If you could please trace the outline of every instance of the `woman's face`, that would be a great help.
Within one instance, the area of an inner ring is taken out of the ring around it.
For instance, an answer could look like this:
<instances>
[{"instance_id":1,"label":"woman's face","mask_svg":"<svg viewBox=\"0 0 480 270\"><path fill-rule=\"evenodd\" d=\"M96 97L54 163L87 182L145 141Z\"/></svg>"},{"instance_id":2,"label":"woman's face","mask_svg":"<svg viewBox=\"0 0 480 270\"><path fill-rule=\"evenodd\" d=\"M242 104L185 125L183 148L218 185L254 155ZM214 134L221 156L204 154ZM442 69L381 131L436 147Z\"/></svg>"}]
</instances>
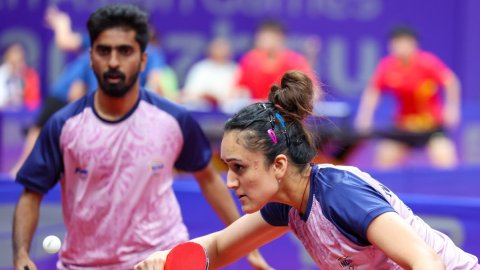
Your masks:
<instances>
[{"instance_id":1,"label":"woman's face","mask_svg":"<svg viewBox=\"0 0 480 270\"><path fill-rule=\"evenodd\" d=\"M252 213L261 209L279 190L279 184L275 177L274 166L266 166L264 154L261 152L251 151L245 148L242 144L241 132L236 130L225 132L221 145L221 158L228 165L227 184L228 188L233 190L241 203L242 209L245 213Z\"/></svg>"}]
</instances>

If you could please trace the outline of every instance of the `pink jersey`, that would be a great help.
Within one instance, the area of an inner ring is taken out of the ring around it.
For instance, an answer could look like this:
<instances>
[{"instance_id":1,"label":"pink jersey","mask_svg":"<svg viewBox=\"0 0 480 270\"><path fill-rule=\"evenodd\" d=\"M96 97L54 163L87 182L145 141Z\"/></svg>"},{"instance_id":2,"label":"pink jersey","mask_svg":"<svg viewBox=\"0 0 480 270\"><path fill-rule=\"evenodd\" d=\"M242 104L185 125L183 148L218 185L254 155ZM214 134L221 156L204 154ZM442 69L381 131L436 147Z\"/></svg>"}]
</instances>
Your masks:
<instances>
[{"instance_id":1,"label":"pink jersey","mask_svg":"<svg viewBox=\"0 0 480 270\"><path fill-rule=\"evenodd\" d=\"M366 237L367 228L371 221L379 215L386 212L397 212L427 244L433 248L442 259L448 270L469 270L478 269L478 259L456 247L449 237L440 232L433 229L409 209L394 193L367 174L354 167L326 165L316 165L313 170L310 183L311 190L306 214L302 217L296 209L283 204L275 203L269 204L260 211L265 220L270 224L276 226L289 226L293 232L303 244L315 262L322 270L337 269L367 270L372 269L403 269L380 250L369 243Z\"/></svg>"},{"instance_id":2,"label":"pink jersey","mask_svg":"<svg viewBox=\"0 0 480 270\"><path fill-rule=\"evenodd\" d=\"M211 154L208 142L197 124L185 110L146 91L141 91L141 97L136 107L124 118L115 122L109 122L102 119L97 115L93 107L93 94L60 111L46 125L33 152L20 172L17 180L28 188L45 193L60 178L62 197L63 214L67 232L60 254L59 269L132 269L134 265L156 250L166 249L189 238L187 230L183 222L179 206L172 189L173 173L174 168L190 171L201 169L208 164Z\"/></svg>"}]
</instances>

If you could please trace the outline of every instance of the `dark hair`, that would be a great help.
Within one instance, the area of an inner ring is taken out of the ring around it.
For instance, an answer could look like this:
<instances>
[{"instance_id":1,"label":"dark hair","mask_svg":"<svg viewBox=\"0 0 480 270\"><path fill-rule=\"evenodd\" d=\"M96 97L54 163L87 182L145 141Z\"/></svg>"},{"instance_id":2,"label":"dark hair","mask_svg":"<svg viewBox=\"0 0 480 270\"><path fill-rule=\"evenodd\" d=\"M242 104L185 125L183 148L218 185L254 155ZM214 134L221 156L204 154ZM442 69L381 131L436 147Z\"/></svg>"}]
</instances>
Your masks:
<instances>
[{"instance_id":1,"label":"dark hair","mask_svg":"<svg viewBox=\"0 0 480 270\"><path fill-rule=\"evenodd\" d=\"M261 151L265 154L267 161L267 165L272 164L276 156L280 154L285 154L293 164L300 169L304 169L312 161L316 154L317 150L313 142L311 133L304 124L304 120L312 114L314 93L312 80L306 75L297 71L289 71L283 75L280 86L275 85L271 87L268 103L254 103L244 108L227 121L225 125L225 131L238 130L243 131L240 136L242 145L248 149L254 151ZM269 129L273 129L276 139L276 143L269 134Z\"/></svg>"},{"instance_id":2,"label":"dark hair","mask_svg":"<svg viewBox=\"0 0 480 270\"><path fill-rule=\"evenodd\" d=\"M148 15L137 7L132 5L120 4L108 5L97 10L91 14L87 22L87 26L89 33L91 45L92 45L99 35L105 30L117 27L125 27L134 30L136 33L135 39L139 44L142 52L145 51L149 38Z\"/></svg>"},{"instance_id":3,"label":"dark hair","mask_svg":"<svg viewBox=\"0 0 480 270\"><path fill-rule=\"evenodd\" d=\"M408 37L412 38L416 40L418 39L418 36L416 32L411 28L407 26L396 26L390 31L389 36L389 40L392 40L398 38L404 37Z\"/></svg>"},{"instance_id":4,"label":"dark hair","mask_svg":"<svg viewBox=\"0 0 480 270\"><path fill-rule=\"evenodd\" d=\"M278 21L274 20L265 20L267 21L263 21L258 27L256 32L269 31L276 32L284 35L286 34L286 30L284 26Z\"/></svg>"}]
</instances>

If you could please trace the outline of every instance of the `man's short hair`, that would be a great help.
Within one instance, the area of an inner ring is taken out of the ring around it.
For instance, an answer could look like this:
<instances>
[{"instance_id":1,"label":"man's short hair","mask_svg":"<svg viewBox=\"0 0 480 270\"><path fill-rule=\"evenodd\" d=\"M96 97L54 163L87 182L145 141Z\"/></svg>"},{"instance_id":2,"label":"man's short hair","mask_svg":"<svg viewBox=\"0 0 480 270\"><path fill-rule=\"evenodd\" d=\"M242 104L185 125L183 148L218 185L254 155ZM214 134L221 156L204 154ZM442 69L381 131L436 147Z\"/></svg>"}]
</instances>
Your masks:
<instances>
[{"instance_id":1,"label":"man's short hair","mask_svg":"<svg viewBox=\"0 0 480 270\"><path fill-rule=\"evenodd\" d=\"M407 26L396 26L390 31L389 36L389 40L391 40L403 37L407 37L412 38L416 40L418 39L418 36L416 32L411 28Z\"/></svg>"},{"instance_id":2,"label":"man's short hair","mask_svg":"<svg viewBox=\"0 0 480 270\"><path fill-rule=\"evenodd\" d=\"M97 10L91 14L87 22L87 26L89 33L91 46L102 32L108 29L119 27L123 27L134 30L136 33L135 39L139 44L142 52L144 52L149 41L149 37L148 14L133 5L121 4L117 4L113 5L108 5Z\"/></svg>"},{"instance_id":3,"label":"man's short hair","mask_svg":"<svg viewBox=\"0 0 480 270\"><path fill-rule=\"evenodd\" d=\"M284 35L286 34L286 30L284 26L278 21L274 20L265 20L267 21L263 21L258 27L256 32L269 31L276 32Z\"/></svg>"}]
</instances>

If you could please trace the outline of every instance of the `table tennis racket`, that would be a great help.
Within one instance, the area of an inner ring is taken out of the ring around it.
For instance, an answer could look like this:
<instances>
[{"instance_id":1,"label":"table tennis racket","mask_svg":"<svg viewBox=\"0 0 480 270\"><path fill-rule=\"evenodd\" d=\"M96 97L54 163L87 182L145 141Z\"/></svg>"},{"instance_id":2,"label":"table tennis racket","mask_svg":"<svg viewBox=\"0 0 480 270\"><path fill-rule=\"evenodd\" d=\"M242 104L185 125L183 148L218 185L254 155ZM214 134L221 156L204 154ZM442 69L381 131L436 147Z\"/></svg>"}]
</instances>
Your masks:
<instances>
[{"instance_id":1,"label":"table tennis racket","mask_svg":"<svg viewBox=\"0 0 480 270\"><path fill-rule=\"evenodd\" d=\"M209 263L207 254L205 249L199 244L192 242L186 242L176 246L171 250L167 256L165 263L164 270L208 270Z\"/></svg>"}]
</instances>

